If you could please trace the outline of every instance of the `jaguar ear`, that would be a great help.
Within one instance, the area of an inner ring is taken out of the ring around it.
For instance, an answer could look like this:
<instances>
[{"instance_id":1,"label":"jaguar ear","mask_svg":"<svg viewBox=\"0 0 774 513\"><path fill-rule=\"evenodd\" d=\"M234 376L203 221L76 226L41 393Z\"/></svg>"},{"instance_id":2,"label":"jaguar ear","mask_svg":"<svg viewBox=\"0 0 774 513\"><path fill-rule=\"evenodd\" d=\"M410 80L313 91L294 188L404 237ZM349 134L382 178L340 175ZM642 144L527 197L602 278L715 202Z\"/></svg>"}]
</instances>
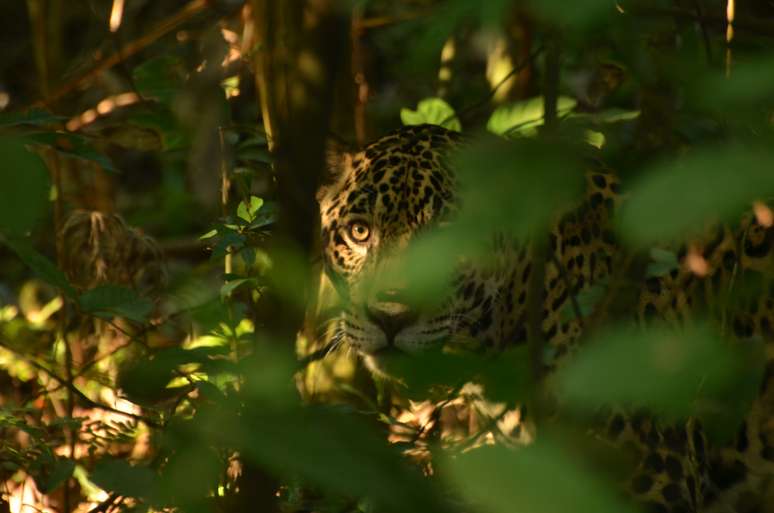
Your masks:
<instances>
[{"instance_id":1,"label":"jaguar ear","mask_svg":"<svg viewBox=\"0 0 774 513\"><path fill-rule=\"evenodd\" d=\"M341 141L331 138L326 141L326 172L321 181L321 184L317 191L316 197L318 202L322 202L326 196L336 185L344 180L350 171L353 158L353 153Z\"/></svg>"}]
</instances>

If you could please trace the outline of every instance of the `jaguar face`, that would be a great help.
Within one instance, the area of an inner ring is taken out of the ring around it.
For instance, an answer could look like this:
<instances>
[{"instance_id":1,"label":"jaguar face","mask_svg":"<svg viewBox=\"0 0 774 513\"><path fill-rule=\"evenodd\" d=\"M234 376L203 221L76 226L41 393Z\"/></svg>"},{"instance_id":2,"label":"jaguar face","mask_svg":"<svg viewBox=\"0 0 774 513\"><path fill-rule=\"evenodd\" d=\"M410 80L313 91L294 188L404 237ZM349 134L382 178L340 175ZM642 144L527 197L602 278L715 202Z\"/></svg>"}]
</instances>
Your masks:
<instances>
[{"instance_id":1,"label":"jaguar face","mask_svg":"<svg viewBox=\"0 0 774 513\"><path fill-rule=\"evenodd\" d=\"M428 312L411 301L407 292L411 284L394 273L400 260L420 232L433 228L453 211L455 202L453 177L445 165L441 152L456 140L454 134L438 127L425 125L402 130L387 136L358 153L341 155L331 158L333 180L319 191L318 196L321 212L325 269L346 305L338 321L338 335L343 340L364 353L375 353L389 347L411 352L437 345L450 335L453 317L445 307Z\"/></svg>"}]
</instances>

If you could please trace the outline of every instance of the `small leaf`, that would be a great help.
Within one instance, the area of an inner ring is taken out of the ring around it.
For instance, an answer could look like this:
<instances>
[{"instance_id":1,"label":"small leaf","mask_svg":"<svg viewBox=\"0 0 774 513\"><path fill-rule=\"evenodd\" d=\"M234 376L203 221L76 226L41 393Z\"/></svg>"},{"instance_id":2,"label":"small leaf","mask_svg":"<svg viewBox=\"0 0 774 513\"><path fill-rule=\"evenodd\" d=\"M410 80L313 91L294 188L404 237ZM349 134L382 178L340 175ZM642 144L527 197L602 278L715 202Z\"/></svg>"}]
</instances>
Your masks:
<instances>
[{"instance_id":1,"label":"small leaf","mask_svg":"<svg viewBox=\"0 0 774 513\"><path fill-rule=\"evenodd\" d=\"M114 285L101 285L82 294L79 299L79 303L82 310L98 317L109 318L117 316L140 322L146 322L148 316L152 310L152 303L147 299L141 297L131 289Z\"/></svg>"},{"instance_id":2,"label":"small leaf","mask_svg":"<svg viewBox=\"0 0 774 513\"><path fill-rule=\"evenodd\" d=\"M405 108L401 109L401 120L404 125L409 125L432 124L442 126L450 130L461 132L461 124L453 108L443 99L434 97L425 99L419 102L416 110L413 110Z\"/></svg>"},{"instance_id":3,"label":"small leaf","mask_svg":"<svg viewBox=\"0 0 774 513\"><path fill-rule=\"evenodd\" d=\"M250 224L255 218L258 211L263 205L263 199L256 196L250 196L249 199L243 200L239 205L237 209L237 216Z\"/></svg>"},{"instance_id":4,"label":"small leaf","mask_svg":"<svg viewBox=\"0 0 774 513\"><path fill-rule=\"evenodd\" d=\"M237 289L245 285L250 284L254 286L258 285L256 278L241 278L239 279L235 279L227 282L221 287L220 291L221 299L225 299L230 297Z\"/></svg>"},{"instance_id":5,"label":"small leaf","mask_svg":"<svg viewBox=\"0 0 774 513\"><path fill-rule=\"evenodd\" d=\"M508 104L497 108L492 114L487 124L487 128L490 132L500 135L514 135L531 136L537 134L537 127L544 125L544 98L541 96ZM558 116L564 116L577 106L577 100L562 95L557 101Z\"/></svg>"},{"instance_id":6,"label":"small leaf","mask_svg":"<svg viewBox=\"0 0 774 513\"><path fill-rule=\"evenodd\" d=\"M212 229L198 238L201 240L205 240L213 237L217 235L218 234L218 230L216 229Z\"/></svg>"},{"instance_id":7,"label":"small leaf","mask_svg":"<svg viewBox=\"0 0 774 513\"><path fill-rule=\"evenodd\" d=\"M652 261L648 263L646 274L649 277L659 277L666 276L674 270L678 270L680 266L677 256L674 252L659 248L651 248L649 253Z\"/></svg>"}]
</instances>

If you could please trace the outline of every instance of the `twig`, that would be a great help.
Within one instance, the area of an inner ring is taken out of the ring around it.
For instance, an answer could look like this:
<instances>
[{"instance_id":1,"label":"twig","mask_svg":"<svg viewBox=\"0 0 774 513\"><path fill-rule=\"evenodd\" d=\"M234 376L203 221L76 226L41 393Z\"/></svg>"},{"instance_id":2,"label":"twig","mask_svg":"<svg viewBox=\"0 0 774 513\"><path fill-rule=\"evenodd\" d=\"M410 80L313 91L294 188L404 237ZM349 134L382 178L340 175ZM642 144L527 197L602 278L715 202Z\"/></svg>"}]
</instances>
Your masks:
<instances>
[{"instance_id":1,"label":"twig","mask_svg":"<svg viewBox=\"0 0 774 513\"><path fill-rule=\"evenodd\" d=\"M102 60L89 70L66 83L61 87L38 102L34 106L54 103L77 88L82 84L91 80L103 72L131 57L152 44L162 37L174 30L179 26L207 8L208 0L193 0L178 12L161 22L144 35L128 44L119 51Z\"/></svg>"},{"instance_id":2,"label":"twig","mask_svg":"<svg viewBox=\"0 0 774 513\"><path fill-rule=\"evenodd\" d=\"M700 26L708 64L712 64L713 59L712 57L711 42L704 17L704 11L702 3L702 0L694 0L695 8L697 16L701 19L696 20Z\"/></svg>"},{"instance_id":3,"label":"twig","mask_svg":"<svg viewBox=\"0 0 774 513\"><path fill-rule=\"evenodd\" d=\"M144 416L120 410L94 401L72 384L68 383L66 379L59 376L53 371L43 365L23 354L19 353L10 347L4 345L2 346L13 352L19 357L23 359L38 370L42 371L62 385L66 387L79 399L85 404L90 407L100 409L125 416L144 423L152 427L159 428L164 427L155 421Z\"/></svg>"}]
</instances>

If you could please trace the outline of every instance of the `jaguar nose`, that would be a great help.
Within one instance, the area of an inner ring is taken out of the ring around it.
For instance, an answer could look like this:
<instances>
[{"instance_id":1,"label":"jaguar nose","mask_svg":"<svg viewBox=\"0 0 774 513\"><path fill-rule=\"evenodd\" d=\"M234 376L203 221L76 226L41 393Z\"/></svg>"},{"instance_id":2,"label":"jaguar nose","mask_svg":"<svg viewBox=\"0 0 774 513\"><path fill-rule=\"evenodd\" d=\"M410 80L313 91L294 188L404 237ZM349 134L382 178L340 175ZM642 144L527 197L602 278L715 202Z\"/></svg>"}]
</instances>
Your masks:
<instances>
[{"instance_id":1,"label":"jaguar nose","mask_svg":"<svg viewBox=\"0 0 774 513\"><path fill-rule=\"evenodd\" d=\"M388 344L392 345L395 337L401 330L414 322L417 318L417 314L407 305L399 302L389 301L377 301L368 304L366 310L367 317L375 324L380 327L387 337ZM388 295L391 300L393 298Z\"/></svg>"}]
</instances>

